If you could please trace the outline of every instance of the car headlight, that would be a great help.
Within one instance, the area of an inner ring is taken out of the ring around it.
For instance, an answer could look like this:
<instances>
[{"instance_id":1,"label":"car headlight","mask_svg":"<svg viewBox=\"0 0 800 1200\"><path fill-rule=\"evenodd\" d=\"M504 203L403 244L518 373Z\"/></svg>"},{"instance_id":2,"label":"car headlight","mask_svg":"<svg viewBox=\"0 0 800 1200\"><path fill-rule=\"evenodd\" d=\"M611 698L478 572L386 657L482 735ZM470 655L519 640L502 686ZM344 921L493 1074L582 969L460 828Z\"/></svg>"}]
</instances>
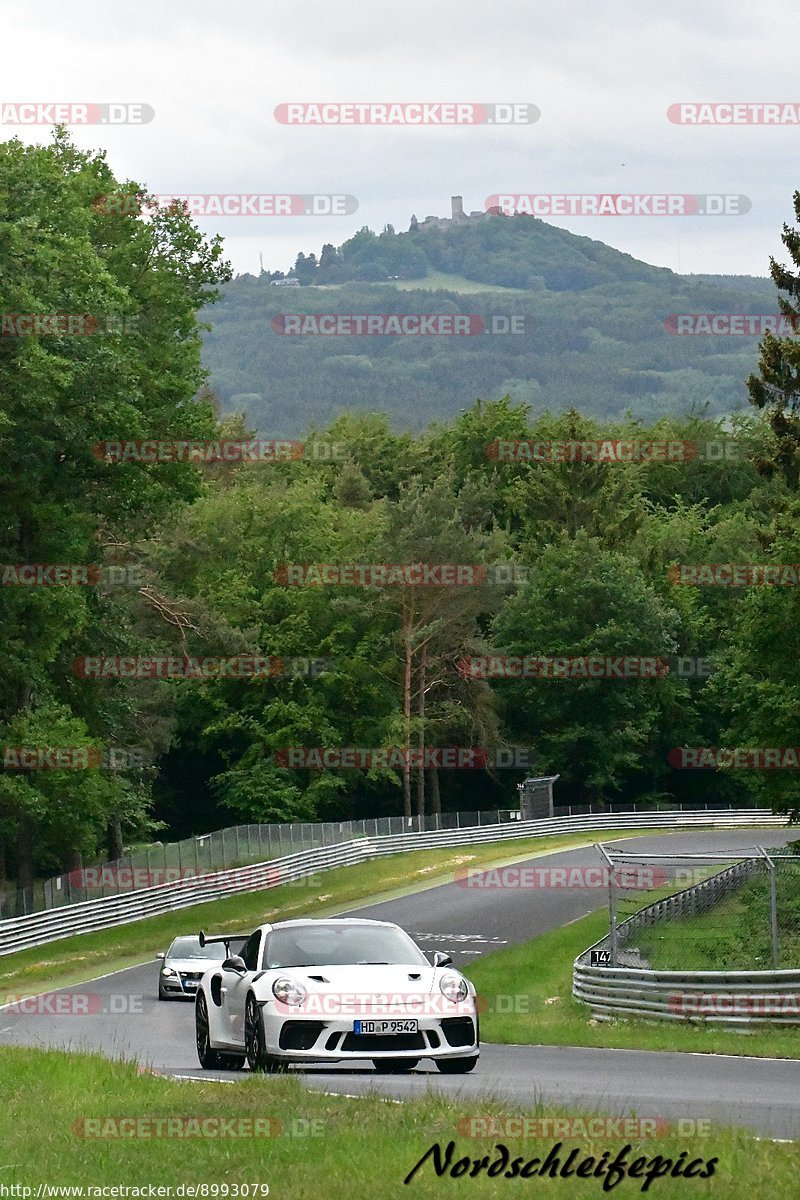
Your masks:
<instances>
[{"instance_id":1,"label":"car headlight","mask_svg":"<svg viewBox=\"0 0 800 1200\"><path fill-rule=\"evenodd\" d=\"M162 975L167 977L176 976L177 974L176 970L170 967L163 967L161 973Z\"/></svg>"},{"instance_id":2,"label":"car headlight","mask_svg":"<svg viewBox=\"0 0 800 1200\"><path fill-rule=\"evenodd\" d=\"M298 1007L302 1005L307 997L307 991L302 984L287 977L281 977L274 981L272 988L273 995L282 1003L294 1007Z\"/></svg>"},{"instance_id":3,"label":"car headlight","mask_svg":"<svg viewBox=\"0 0 800 1200\"><path fill-rule=\"evenodd\" d=\"M451 973L447 973L442 975L439 981L439 986L442 993L447 999L455 1003L465 1000L468 994L468 985L465 979L458 975Z\"/></svg>"}]
</instances>

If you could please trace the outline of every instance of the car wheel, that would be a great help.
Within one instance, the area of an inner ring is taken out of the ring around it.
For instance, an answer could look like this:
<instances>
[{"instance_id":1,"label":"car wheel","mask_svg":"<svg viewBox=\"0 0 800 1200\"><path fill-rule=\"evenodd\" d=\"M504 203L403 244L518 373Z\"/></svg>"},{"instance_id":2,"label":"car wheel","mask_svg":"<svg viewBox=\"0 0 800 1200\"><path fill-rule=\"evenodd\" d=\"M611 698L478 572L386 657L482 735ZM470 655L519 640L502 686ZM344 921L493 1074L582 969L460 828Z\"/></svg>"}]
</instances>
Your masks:
<instances>
[{"instance_id":1,"label":"car wheel","mask_svg":"<svg viewBox=\"0 0 800 1200\"><path fill-rule=\"evenodd\" d=\"M266 1042L262 1012L254 996L250 994L247 999L245 1013L245 1044L247 1060L251 1070L271 1074L281 1073L286 1070L286 1065L282 1061L267 1053Z\"/></svg>"},{"instance_id":2,"label":"car wheel","mask_svg":"<svg viewBox=\"0 0 800 1200\"><path fill-rule=\"evenodd\" d=\"M205 1069L221 1069L225 1055L211 1048L208 1011L205 997L202 992L198 992L195 1017L196 1031L196 1041L199 1063Z\"/></svg>"},{"instance_id":3,"label":"car wheel","mask_svg":"<svg viewBox=\"0 0 800 1200\"><path fill-rule=\"evenodd\" d=\"M377 1071L385 1073L400 1073L412 1070L418 1066L419 1060L402 1059L392 1059L372 1060L374 1066Z\"/></svg>"},{"instance_id":4,"label":"car wheel","mask_svg":"<svg viewBox=\"0 0 800 1200\"><path fill-rule=\"evenodd\" d=\"M159 986L158 995L158 1001L165 1001L170 998Z\"/></svg>"},{"instance_id":5,"label":"car wheel","mask_svg":"<svg viewBox=\"0 0 800 1200\"><path fill-rule=\"evenodd\" d=\"M442 1059L436 1060L435 1064L440 1073L447 1074L459 1074L471 1072L477 1064L478 1060L478 1056L460 1058Z\"/></svg>"}]
</instances>

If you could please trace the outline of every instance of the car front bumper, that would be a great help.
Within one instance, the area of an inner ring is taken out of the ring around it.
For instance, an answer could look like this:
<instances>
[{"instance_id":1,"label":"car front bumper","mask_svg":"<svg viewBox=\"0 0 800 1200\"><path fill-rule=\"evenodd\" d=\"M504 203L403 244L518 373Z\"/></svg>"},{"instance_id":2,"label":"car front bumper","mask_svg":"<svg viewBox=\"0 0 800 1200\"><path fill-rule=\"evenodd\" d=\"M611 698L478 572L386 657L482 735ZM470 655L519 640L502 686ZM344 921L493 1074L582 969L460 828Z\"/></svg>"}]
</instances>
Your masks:
<instances>
[{"instance_id":1,"label":"car front bumper","mask_svg":"<svg viewBox=\"0 0 800 1200\"><path fill-rule=\"evenodd\" d=\"M194 979L185 978L181 976L167 976L159 975L159 987L161 992L175 997L179 996L194 999L199 988L200 978Z\"/></svg>"},{"instance_id":2,"label":"car front bumper","mask_svg":"<svg viewBox=\"0 0 800 1200\"><path fill-rule=\"evenodd\" d=\"M265 1035L268 1053L288 1062L321 1061L339 1062L349 1059L407 1059L430 1058L436 1059L473 1057L479 1054L479 1032L477 1013L464 1011L465 1005L454 1006L454 1015L421 1016L417 1013L341 1014L334 1017L293 1015L271 1012L266 1003L262 1008ZM358 1020L416 1019L417 1033L387 1034L358 1034L354 1032L354 1022Z\"/></svg>"}]
</instances>

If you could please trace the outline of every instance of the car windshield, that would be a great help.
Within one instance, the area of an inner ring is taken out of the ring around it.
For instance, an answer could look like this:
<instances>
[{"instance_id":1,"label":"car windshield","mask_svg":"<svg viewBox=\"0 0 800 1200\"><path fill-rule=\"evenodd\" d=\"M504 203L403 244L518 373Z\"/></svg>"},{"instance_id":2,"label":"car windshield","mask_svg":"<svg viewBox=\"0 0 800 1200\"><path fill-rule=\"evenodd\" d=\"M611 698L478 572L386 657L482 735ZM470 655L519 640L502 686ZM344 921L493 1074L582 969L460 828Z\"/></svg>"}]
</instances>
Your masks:
<instances>
[{"instance_id":1,"label":"car windshield","mask_svg":"<svg viewBox=\"0 0 800 1200\"><path fill-rule=\"evenodd\" d=\"M222 962L226 956L224 943L210 943L201 948L198 937L185 936L176 938L171 945L167 954L167 958L186 959L201 959Z\"/></svg>"},{"instance_id":2,"label":"car windshield","mask_svg":"<svg viewBox=\"0 0 800 1200\"><path fill-rule=\"evenodd\" d=\"M312 966L372 964L400 964L418 966L429 966L428 961L410 937L398 928L320 924L273 930L265 942L264 969Z\"/></svg>"}]
</instances>

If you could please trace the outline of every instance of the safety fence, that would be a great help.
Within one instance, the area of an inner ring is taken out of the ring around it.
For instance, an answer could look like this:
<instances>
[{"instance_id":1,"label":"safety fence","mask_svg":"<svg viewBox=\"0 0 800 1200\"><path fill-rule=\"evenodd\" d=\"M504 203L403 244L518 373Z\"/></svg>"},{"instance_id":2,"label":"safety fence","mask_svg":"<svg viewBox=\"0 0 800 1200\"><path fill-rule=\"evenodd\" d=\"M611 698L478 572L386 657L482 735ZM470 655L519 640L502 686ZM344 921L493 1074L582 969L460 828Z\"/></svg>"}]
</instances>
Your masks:
<instances>
[{"instance_id":1,"label":"safety fence","mask_svg":"<svg viewBox=\"0 0 800 1200\"><path fill-rule=\"evenodd\" d=\"M0 921L0 955L46 943L77 934L108 928L232 895L264 890L309 877L331 868L365 862L377 857L415 850L468 846L530 838L608 830L635 830L653 828L682 829L786 825L786 818L764 810L712 810L701 812L606 813L587 816L552 818L527 822L519 821L439 831L413 831L390 835L361 837L336 845L305 850L268 861L198 875L192 874L148 887Z\"/></svg>"},{"instance_id":2,"label":"safety fence","mask_svg":"<svg viewBox=\"0 0 800 1200\"><path fill-rule=\"evenodd\" d=\"M401 816L312 823L265 823L233 826L169 843L155 843L103 864L82 866L19 890L13 885L0 886L0 921L66 905L121 894L194 875L198 875L274 859L311 849L339 844L361 837L374 837L496 825L520 820L519 808L482 811L456 811L406 818ZM551 816L593 815L618 811L652 813L660 810L651 804L612 802L602 805L555 807ZM709 805L660 805L667 811L701 811ZM735 811L749 811L744 805Z\"/></svg>"},{"instance_id":3,"label":"safety fence","mask_svg":"<svg viewBox=\"0 0 800 1200\"><path fill-rule=\"evenodd\" d=\"M407 818L400 816L335 822L251 824L234 826L170 843L156 843L99 865L82 866L24 889L10 888L0 894L0 920L94 899L117 895L188 877L275 859L303 851L345 843L356 838L386 836L411 832L500 824L520 818L516 810L493 810L481 812L457 812Z\"/></svg>"},{"instance_id":4,"label":"safety fence","mask_svg":"<svg viewBox=\"0 0 800 1200\"><path fill-rule=\"evenodd\" d=\"M609 932L576 959L573 969L573 996L589 1005L597 1018L638 1017L660 1020L701 1020L744 1026L759 1022L800 1024L800 857L757 847L746 855L727 852L723 858L741 860L709 873L713 856L700 854L679 856L633 854L599 847L609 866ZM668 890L689 873L700 879L692 886L664 895L620 921L638 884Z\"/></svg>"}]
</instances>

